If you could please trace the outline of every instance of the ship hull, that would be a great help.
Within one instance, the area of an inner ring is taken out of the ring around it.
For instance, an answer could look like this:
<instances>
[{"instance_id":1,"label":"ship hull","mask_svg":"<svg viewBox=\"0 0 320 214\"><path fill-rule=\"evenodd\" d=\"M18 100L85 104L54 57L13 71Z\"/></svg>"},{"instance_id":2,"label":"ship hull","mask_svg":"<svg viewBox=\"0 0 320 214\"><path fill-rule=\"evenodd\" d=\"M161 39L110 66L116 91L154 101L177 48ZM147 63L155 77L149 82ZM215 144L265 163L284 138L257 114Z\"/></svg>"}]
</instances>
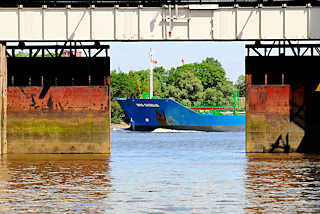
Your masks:
<instances>
[{"instance_id":1,"label":"ship hull","mask_svg":"<svg viewBox=\"0 0 320 214\"><path fill-rule=\"evenodd\" d=\"M240 132L245 131L245 126L243 125L236 125L216 126L200 126L202 125L196 126L191 126L185 125L187 126L138 126L132 127L131 125L129 129L135 131L152 131L158 128L172 129L179 130L191 130L198 131L217 132Z\"/></svg>"},{"instance_id":2,"label":"ship hull","mask_svg":"<svg viewBox=\"0 0 320 214\"><path fill-rule=\"evenodd\" d=\"M117 100L121 107L123 108L130 120L130 129L137 131L151 131L157 128L163 128L179 130L190 130L214 132L236 132L245 131L245 115L222 115L200 114L170 99L146 99L124 98L118 98Z\"/></svg>"}]
</instances>

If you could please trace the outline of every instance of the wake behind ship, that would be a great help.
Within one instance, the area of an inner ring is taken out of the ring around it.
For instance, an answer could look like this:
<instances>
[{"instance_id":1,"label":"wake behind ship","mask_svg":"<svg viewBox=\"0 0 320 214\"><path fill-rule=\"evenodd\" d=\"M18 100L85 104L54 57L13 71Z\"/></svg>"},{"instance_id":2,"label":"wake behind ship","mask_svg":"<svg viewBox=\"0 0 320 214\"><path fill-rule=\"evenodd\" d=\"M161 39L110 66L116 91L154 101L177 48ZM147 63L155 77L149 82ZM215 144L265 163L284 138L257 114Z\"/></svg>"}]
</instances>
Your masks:
<instances>
[{"instance_id":1,"label":"wake behind ship","mask_svg":"<svg viewBox=\"0 0 320 214\"><path fill-rule=\"evenodd\" d=\"M223 115L201 114L190 109L170 99L152 99L130 98L117 98L117 101L124 110L130 120L130 127L132 130L143 131L151 131L157 128L164 128L180 130L214 131L218 132L229 131L245 131L245 115L236 115L232 114L228 115Z\"/></svg>"}]
</instances>

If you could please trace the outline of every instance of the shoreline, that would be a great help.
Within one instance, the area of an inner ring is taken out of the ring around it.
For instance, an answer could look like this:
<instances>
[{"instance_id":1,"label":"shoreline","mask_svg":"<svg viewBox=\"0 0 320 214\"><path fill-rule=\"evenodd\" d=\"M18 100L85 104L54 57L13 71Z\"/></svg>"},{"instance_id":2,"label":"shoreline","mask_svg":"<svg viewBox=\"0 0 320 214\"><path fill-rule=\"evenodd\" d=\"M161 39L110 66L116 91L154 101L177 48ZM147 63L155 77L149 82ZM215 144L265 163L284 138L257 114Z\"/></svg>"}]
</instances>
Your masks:
<instances>
[{"instance_id":1,"label":"shoreline","mask_svg":"<svg viewBox=\"0 0 320 214\"><path fill-rule=\"evenodd\" d=\"M118 128L125 129L130 127L130 125L126 123L122 122L120 124L112 123L111 124L111 128Z\"/></svg>"}]
</instances>

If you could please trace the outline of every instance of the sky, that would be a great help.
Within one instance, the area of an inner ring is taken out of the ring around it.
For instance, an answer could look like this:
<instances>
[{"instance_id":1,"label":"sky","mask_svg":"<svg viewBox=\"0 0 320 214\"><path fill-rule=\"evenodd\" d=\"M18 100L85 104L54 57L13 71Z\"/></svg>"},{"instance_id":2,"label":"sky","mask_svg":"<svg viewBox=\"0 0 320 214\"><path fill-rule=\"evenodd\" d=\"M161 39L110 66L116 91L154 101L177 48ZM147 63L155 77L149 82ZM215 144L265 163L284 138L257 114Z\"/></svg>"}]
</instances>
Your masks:
<instances>
[{"instance_id":1,"label":"sky","mask_svg":"<svg viewBox=\"0 0 320 214\"><path fill-rule=\"evenodd\" d=\"M110 45L109 55L111 60L111 70L119 70L123 72L128 72L131 70L136 70L149 69L150 65L149 56L149 51L152 47L153 58L158 62L158 66L162 66L167 69L182 65L181 59L183 59L185 64L197 62L200 62L207 57L212 57L219 60L226 72L226 75L228 79L234 82L236 81L239 75L244 74L245 70L245 54L246 56L245 42L177 42L109 42L106 44Z\"/></svg>"}]
</instances>

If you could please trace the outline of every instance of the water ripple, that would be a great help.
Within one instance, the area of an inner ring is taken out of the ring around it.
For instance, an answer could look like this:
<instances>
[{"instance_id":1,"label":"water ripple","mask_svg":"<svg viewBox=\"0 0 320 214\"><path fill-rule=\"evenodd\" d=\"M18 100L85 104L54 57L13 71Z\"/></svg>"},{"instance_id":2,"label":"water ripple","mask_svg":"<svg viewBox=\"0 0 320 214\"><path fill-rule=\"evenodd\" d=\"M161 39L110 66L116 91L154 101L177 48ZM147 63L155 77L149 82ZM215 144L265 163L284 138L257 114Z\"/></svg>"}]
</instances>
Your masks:
<instances>
[{"instance_id":1,"label":"water ripple","mask_svg":"<svg viewBox=\"0 0 320 214\"><path fill-rule=\"evenodd\" d=\"M316 156L292 154L277 155L259 154L250 154L246 155L244 133L207 133L199 132L187 133L148 133L122 132L112 132L112 155L9 155L1 157L0 166L0 213L149 213L272 213L320 213L320 156Z\"/></svg>"}]
</instances>

